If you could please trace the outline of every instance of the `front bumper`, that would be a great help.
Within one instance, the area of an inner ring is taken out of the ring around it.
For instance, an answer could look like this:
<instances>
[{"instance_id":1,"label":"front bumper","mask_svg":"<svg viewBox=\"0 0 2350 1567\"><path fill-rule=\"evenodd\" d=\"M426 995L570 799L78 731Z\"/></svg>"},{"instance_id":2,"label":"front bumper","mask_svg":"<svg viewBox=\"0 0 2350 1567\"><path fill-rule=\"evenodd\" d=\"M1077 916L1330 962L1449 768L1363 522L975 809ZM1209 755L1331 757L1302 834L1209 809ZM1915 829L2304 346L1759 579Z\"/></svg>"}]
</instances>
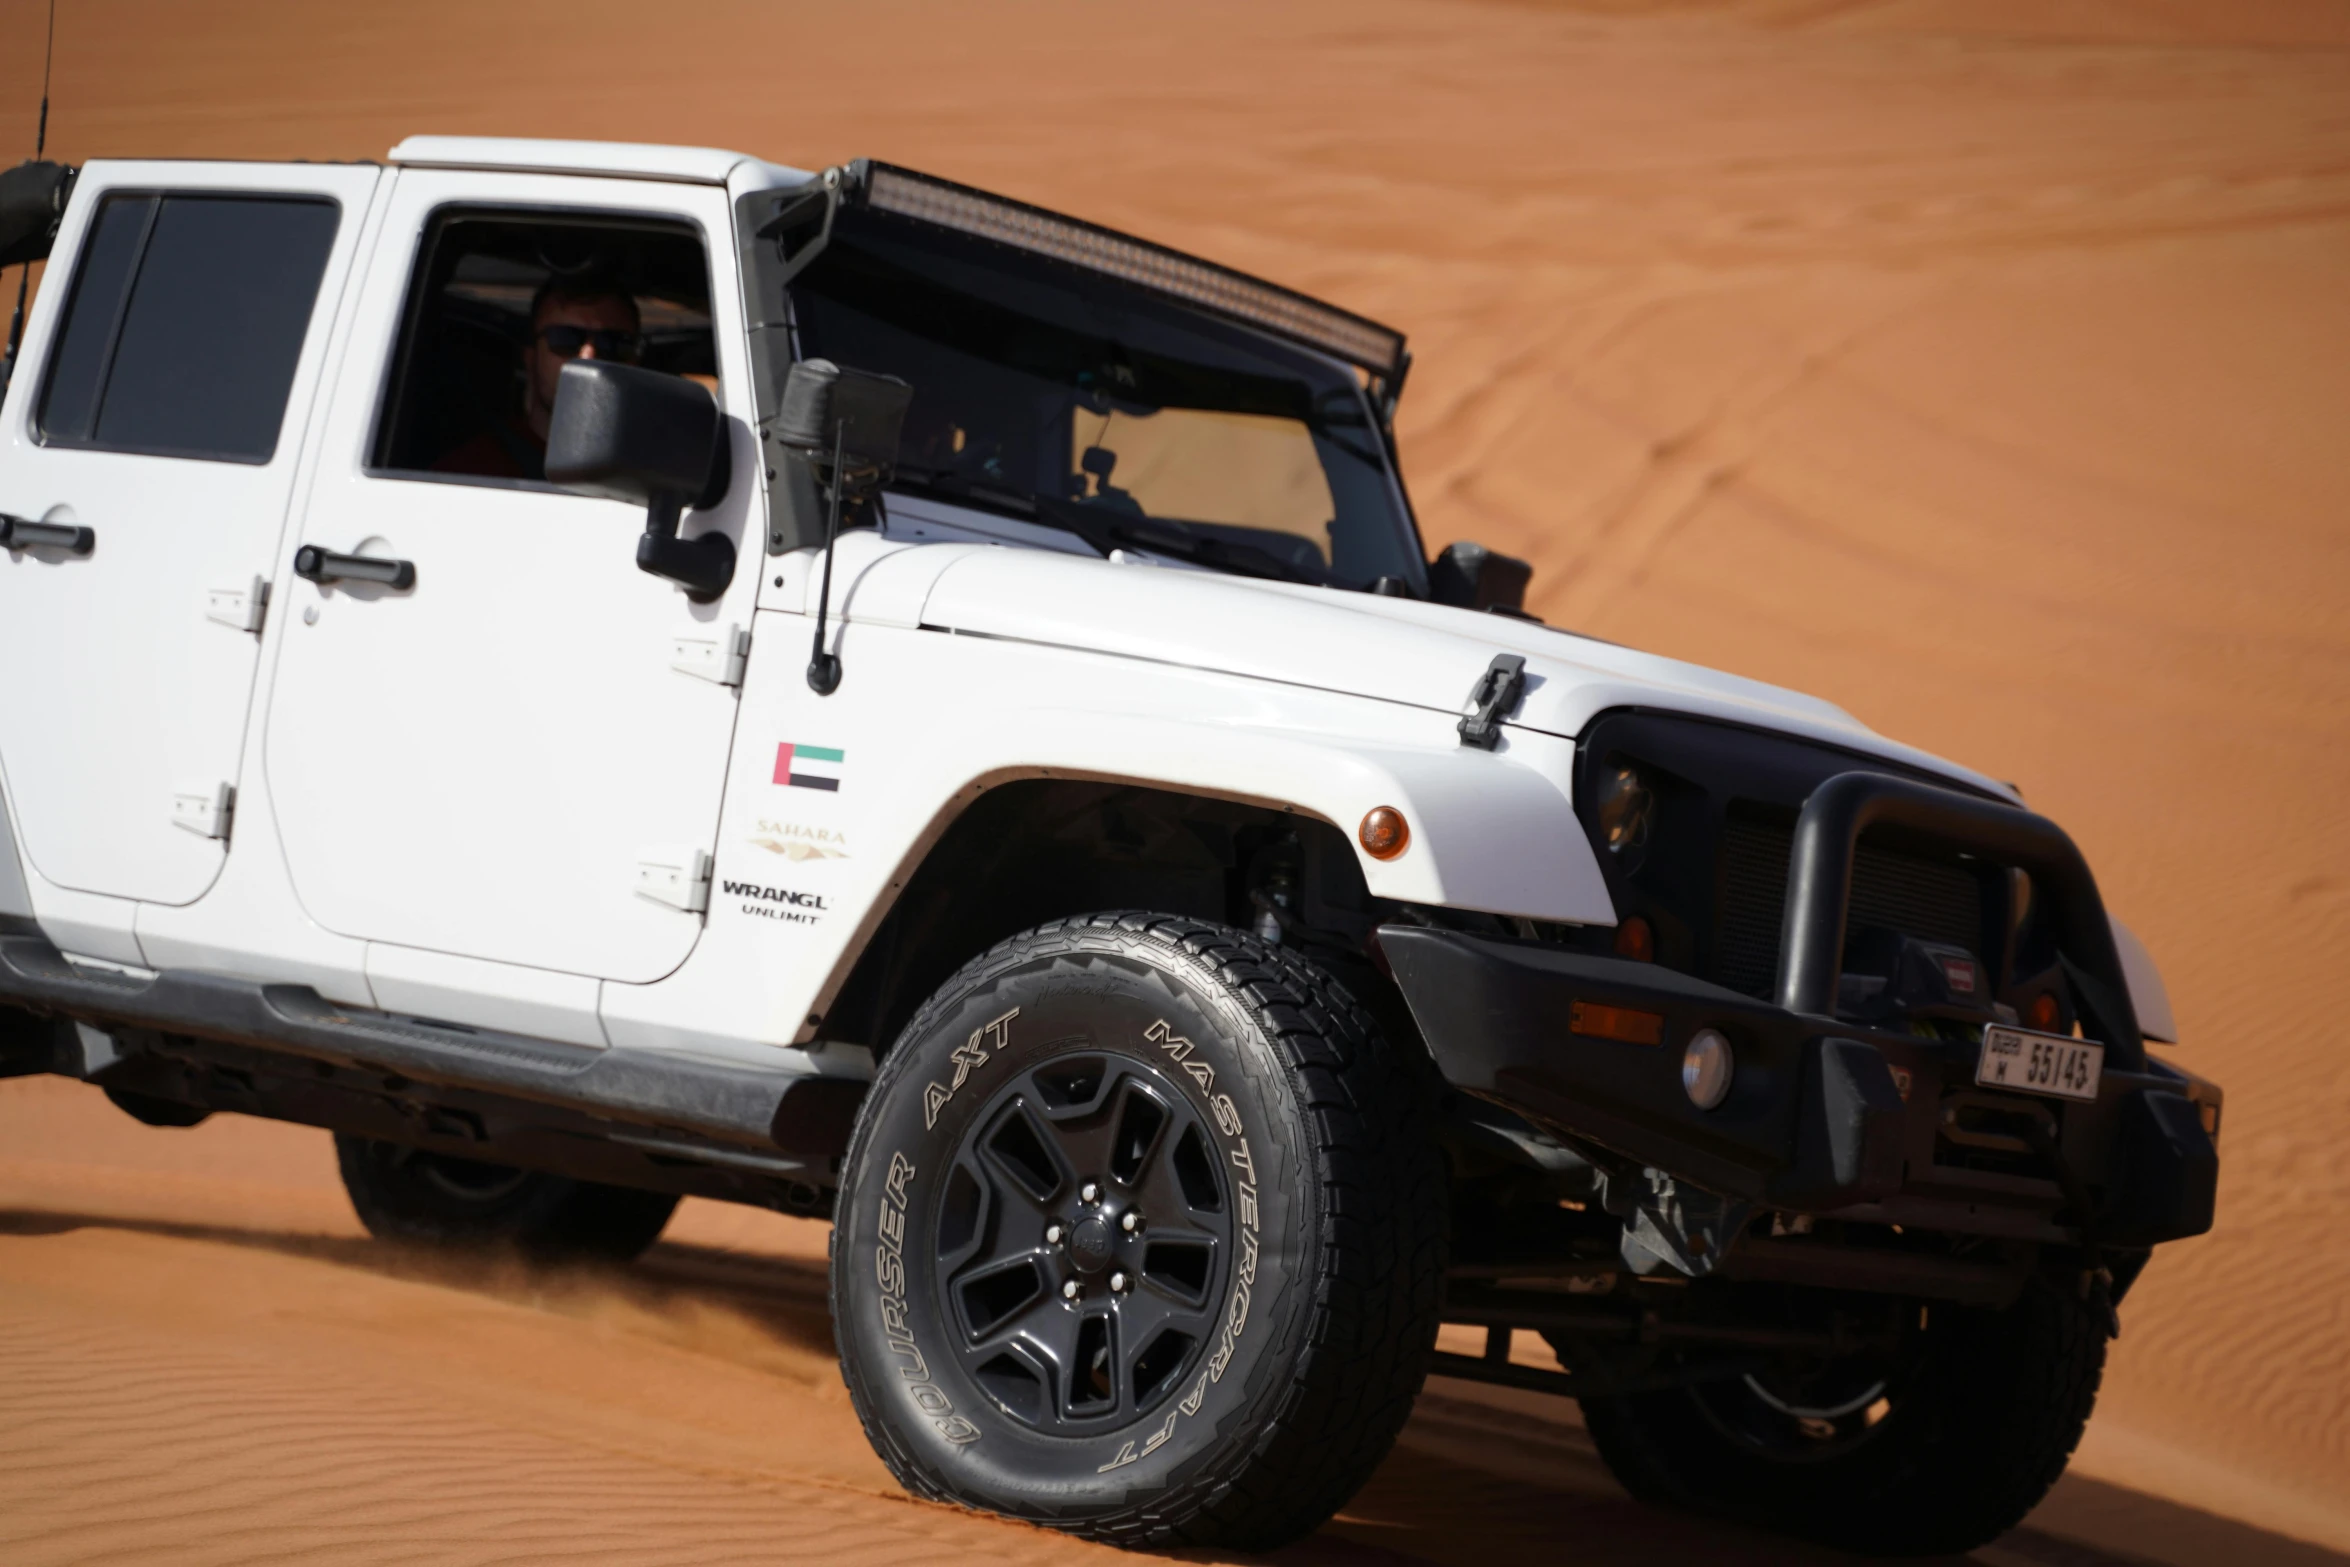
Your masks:
<instances>
[{"instance_id":1,"label":"front bumper","mask_svg":"<svg viewBox=\"0 0 2350 1567\"><path fill-rule=\"evenodd\" d=\"M1386 925L1378 940L1438 1066L1452 1086L1719 1196L1779 1210L2048 1243L2141 1247L2210 1229L2217 1172L2217 1089L2156 1063L2107 1067L2093 1102L1984 1091L1973 1086L1978 1045L1868 1029L1794 1011L1657 966L1417 926ZM1722 1031L1736 1052L1733 1088L1717 1109L1699 1110L1682 1087L1681 1060L1689 1037L1706 1026ZM1577 1034L1570 1025L1576 1003L1634 1009L1663 1016L1662 1040L1652 1046Z\"/></svg>"}]
</instances>

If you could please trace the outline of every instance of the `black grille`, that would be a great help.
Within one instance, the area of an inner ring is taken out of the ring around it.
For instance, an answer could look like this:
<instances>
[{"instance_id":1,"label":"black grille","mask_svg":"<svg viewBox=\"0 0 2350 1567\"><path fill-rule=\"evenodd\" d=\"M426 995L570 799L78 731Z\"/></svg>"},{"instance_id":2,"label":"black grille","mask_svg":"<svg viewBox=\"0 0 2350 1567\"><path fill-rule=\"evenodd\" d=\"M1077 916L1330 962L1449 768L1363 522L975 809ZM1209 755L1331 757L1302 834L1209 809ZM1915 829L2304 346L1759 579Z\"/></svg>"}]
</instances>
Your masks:
<instances>
[{"instance_id":1,"label":"black grille","mask_svg":"<svg viewBox=\"0 0 2350 1567\"><path fill-rule=\"evenodd\" d=\"M1729 988L1766 999L1775 993L1783 925L1785 889L1793 835L1791 827L1733 819L1725 825L1722 843L1721 905L1715 931L1713 979ZM1958 865L1863 845L1856 854L1847 925L1848 935L1870 925L1883 925L1917 938L1978 950L1983 940L1982 883L1976 874Z\"/></svg>"}]
</instances>

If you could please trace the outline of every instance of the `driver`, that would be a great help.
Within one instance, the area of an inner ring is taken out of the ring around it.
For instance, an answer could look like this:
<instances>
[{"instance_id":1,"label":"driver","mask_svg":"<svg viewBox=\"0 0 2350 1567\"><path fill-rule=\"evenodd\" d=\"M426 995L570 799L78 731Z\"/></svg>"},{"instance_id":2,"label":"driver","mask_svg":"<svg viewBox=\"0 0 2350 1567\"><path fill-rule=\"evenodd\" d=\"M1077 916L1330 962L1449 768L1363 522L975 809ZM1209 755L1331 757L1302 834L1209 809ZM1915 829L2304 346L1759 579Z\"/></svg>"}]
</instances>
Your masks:
<instances>
[{"instance_id":1,"label":"driver","mask_svg":"<svg viewBox=\"0 0 2350 1567\"><path fill-rule=\"evenodd\" d=\"M514 479L543 480L545 453L554 400L563 363L575 358L635 363L641 352L640 313L632 294L615 285L594 281L551 278L534 294L531 311L531 336L523 355L522 408L444 455L433 467L438 472Z\"/></svg>"}]
</instances>

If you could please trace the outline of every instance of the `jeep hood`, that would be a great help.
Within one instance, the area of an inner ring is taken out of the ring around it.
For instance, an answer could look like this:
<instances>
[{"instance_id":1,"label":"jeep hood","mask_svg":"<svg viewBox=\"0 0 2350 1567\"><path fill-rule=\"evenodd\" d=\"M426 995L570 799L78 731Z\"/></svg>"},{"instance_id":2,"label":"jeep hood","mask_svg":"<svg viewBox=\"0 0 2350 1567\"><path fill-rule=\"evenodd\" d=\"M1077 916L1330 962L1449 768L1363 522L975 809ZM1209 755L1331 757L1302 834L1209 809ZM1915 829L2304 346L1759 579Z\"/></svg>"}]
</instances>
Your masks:
<instances>
[{"instance_id":1,"label":"jeep hood","mask_svg":"<svg viewBox=\"0 0 2350 1567\"><path fill-rule=\"evenodd\" d=\"M929 544L877 563L845 607L851 619L880 582L911 570L927 580L918 621L941 629L1106 654L1357 696L1453 715L1468 712L1470 692L1497 653L1526 658L1527 690L1509 725L1573 739L1603 710L1632 706L1665 709L1784 732L1927 770L2010 799L2013 791L1993 780L1878 735L1833 704L1777 687L1508 617L1413 601L1026 549Z\"/></svg>"}]
</instances>

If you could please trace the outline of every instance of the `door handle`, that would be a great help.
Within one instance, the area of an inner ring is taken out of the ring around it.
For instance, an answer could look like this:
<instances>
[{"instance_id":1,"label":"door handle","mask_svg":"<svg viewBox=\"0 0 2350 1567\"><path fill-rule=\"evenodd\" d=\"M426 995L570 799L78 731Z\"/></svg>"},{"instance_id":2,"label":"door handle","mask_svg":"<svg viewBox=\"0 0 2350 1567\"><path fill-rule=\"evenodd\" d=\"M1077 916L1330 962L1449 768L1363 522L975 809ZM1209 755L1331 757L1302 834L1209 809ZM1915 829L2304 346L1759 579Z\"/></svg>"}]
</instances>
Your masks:
<instances>
[{"instance_id":1,"label":"door handle","mask_svg":"<svg viewBox=\"0 0 2350 1567\"><path fill-rule=\"evenodd\" d=\"M39 547L60 549L77 556L88 556L94 551L95 530L87 526L46 523L0 514L0 546L11 550Z\"/></svg>"},{"instance_id":2,"label":"door handle","mask_svg":"<svg viewBox=\"0 0 2350 1567\"><path fill-rule=\"evenodd\" d=\"M399 592L412 589L417 578L413 562L331 552L306 544L298 549L293 570L297 576L321 584L342 580L371 582L386 585Z\"/></svg>"}]
</instances>

